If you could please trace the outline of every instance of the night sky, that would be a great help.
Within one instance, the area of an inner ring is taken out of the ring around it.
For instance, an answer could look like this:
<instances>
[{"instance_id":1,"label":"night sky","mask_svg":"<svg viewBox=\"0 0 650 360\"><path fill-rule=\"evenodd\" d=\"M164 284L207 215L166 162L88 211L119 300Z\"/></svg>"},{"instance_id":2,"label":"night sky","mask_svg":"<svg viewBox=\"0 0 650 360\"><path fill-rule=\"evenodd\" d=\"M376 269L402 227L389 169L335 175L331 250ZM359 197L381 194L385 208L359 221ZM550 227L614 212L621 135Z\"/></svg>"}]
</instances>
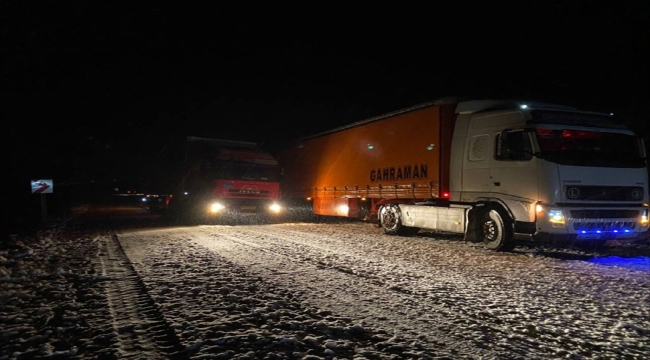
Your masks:
<instances>
[{"instance_id":1,"label":"night sky","mask_svg":"<svg viewBox=\"0 0 650 360\"><path fill-rule=\"evenodd\" d=\"M430 6L374 4L365 8L337 2L309 3L306 7L226 3L208 8L186 3L171 5L81 1L23 1L3 1L0 10L2 61L3 176L13 184L26 184L16 191L29 191L26 181L37 178L55 179L55 183L67 184L114 179L142 179L174 142L188 135L252 141L272 145L434 99L444 97L531 99L614 113L648 138L647 122L650 98L650 4L647 0L614 1L496 2L478 8L472 3L450 6L434 1Z\"/></svg>"}]
</instances>

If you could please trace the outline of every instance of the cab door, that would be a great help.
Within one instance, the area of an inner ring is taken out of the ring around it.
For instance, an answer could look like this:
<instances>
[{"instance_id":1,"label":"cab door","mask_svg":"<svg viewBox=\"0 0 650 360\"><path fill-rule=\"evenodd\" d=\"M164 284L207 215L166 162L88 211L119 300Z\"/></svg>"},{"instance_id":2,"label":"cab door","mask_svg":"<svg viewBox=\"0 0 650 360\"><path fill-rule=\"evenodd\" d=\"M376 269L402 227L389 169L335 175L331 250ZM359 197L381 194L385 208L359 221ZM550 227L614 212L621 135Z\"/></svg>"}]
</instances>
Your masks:
<instances>
[{"instance_id":1,"label":"cab door","mask_svg":"<svg viewBox=\"0 0 650 360\"><path fill-rule=\"evenodd\" d=\"M491 157L493 146L493 136L484 132L479 132L475 133L470 133L466 140L465 156L463 160L463 165L462 190L461 201L465 201L469 202L476 201L476 199L489 197L492 190L492 184L490 174Z\"/></svg>"},{"instance_id":2,"label":"cab door","mask_svg":"<svg viewBox=\"0 0 650 360\"><path fill-rule=\"evenodd\" d=\"M495 150L494 155L491 160L490 173L491 191L494 195L499 194L503 196L516 198L537 199L537 189L538 177L536 163L534 160L532 142L530 132L523 129L517 130L505 130L495 136Z\"/></svg>"}]
</instances>

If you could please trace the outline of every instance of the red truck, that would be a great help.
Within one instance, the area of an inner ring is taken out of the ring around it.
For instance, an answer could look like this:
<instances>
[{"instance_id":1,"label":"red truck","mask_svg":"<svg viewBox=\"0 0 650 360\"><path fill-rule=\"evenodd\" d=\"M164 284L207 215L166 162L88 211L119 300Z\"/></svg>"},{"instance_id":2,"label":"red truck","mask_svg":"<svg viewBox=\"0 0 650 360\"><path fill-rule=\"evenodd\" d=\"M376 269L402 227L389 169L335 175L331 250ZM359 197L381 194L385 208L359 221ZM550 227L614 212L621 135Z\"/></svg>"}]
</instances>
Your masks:
<instances>
[{"instance_id":1,"label":"red truck","mask_svg":"<svg viewBox=\"0 0 650 360\"><path fill-rule=\"evenodd\" d=\"M176 168L179 172L178 181L173 182L173 188L161 195L150 195L150 208L156 211L161 210L173 215L191 217L195 219L209 219L248 213L277 215L283 211L280 202L280 185L279 181L280 171L277 160L258 144L251 142L188 136L186 140L184 156Z\"/></svg>"},{"instance_id":2,"label":"red truck","mask_svg":"<svg viewBox=\"0 0 650 360\"><path fill-rule=\"evenodd\" d=\"M315 215L347 217L377 221L388 235L411 235L422 229L463 234L468 241L481 242L489 249L501 251L511 250L519 240L566 241L598 246L609 240L633 240L648 236L648 174L644 142L609 114L580 110L569 106L506 100L468 100L441 99L381 115L286 144L274 152L284 171L283 194L288 201L307 201Z\"/></svg>"}]
</instances>

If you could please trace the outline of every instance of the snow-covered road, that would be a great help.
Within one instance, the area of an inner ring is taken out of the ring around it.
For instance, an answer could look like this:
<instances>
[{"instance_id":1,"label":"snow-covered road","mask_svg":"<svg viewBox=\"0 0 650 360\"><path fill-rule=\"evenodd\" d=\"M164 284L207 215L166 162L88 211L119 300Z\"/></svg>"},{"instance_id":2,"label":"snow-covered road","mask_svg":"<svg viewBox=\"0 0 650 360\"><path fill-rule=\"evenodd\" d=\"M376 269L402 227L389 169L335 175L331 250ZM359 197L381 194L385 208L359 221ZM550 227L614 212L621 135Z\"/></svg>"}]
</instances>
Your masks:
<instances>
[{"instance_id":1,"label":"snow-covered road","mask_svg":"<svg viewBox=\"0 0 650 360\"><path fill-rule=\"evenodd\" d=\"M289 223L281 224L228 226L221 225L122 231L116 235L124 251L160 312L192 358L417 359L450 358L505 359L598 358L642 359L650 355L650 263L647 257L588 257L569 260L543 255L538 251L522 249L513 253L494 253L452 237L419 236L413 237L390 237L373 225L364 223Z\"/></svg>"}]
</instances>

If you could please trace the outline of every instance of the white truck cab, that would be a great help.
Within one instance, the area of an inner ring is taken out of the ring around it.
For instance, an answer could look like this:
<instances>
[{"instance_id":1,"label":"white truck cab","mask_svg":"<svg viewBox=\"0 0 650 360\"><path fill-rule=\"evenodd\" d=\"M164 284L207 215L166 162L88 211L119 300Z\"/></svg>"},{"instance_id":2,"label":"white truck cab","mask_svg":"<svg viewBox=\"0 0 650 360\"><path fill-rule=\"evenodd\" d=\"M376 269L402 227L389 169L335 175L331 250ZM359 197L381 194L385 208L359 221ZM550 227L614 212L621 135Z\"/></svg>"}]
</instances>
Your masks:
<instances>
[{"instance_id":1,"label":"white truck cab","mask_svg":"<svg viewBox=\"0 0 650 360\"><path fill-rule=\"evenodd\" d=\"M468 213L467 235L470 240L480 240L486 231L497 232L492 246L496 249L513 247L514 238L523 236L534 239L589 242L595 245L609 240L636 239L648 232L648 175L644 143L627 127L612 122L609 114L579 111L569 107L535 103L529 104L499 101L470 101L459 103L456 109L457 117L453 135L450 168L450 199L452 203L467 204L474 208L489 208L496 213L482 221L473 221L472 213L485 213L470 209ZM498 225L490 230L486 221Z\"/></svg>"}]
</instances>

